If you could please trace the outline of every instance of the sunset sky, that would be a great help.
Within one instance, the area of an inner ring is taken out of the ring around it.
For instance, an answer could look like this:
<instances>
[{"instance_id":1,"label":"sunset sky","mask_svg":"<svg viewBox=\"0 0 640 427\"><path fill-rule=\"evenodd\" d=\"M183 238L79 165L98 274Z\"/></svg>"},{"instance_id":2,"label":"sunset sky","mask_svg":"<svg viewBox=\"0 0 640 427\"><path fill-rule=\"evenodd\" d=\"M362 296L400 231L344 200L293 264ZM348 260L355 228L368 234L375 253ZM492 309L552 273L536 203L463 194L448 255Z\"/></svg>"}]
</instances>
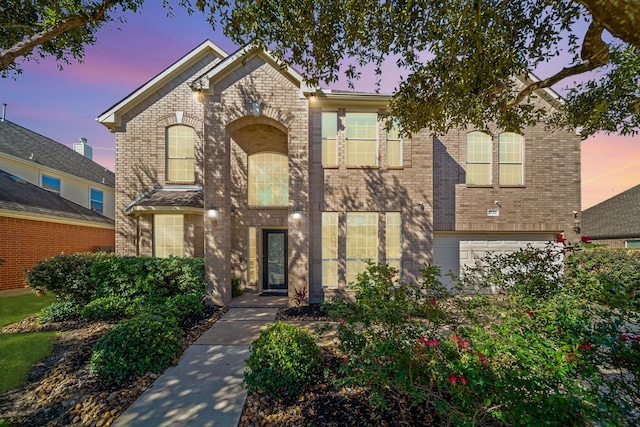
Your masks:
<instances>
[{"instance_id":1,"label":"sunset sky","mask_svg":"<svg viewBox=\"0 0 640 427\"><path fill-rule=\"evenodd\" d=\"M6 103L8 120L69 146L84 136L93 148L94 161L114 170L115 136L94 120L97 116L208 38L231 54L238 48L219 32L214 32L201 14L190 16L176 8L174 17L169 18L157 2L146 2L142 14L129 14L127 23L120 25L120 31L114 23L102 29L98 35L98 45L87 48L84 63L68 65L60 72L53 61L30 62L24 65L24 74L13 79L0 79L0 104ZM582 208L587 208L640 183L640 136L622 137L615 135L595 135L582 142ZM383 77L381 91L391 93L397 84L395 65L390 62ZM375 91L374 79L365 77L355 83L355 90ZM565 80L555 88L560 93L573 82ZM329 85L335 89L347 89L346 81ZM546 77L544 70L535 70L539 77Z\"/></svg>"}]
</instances>

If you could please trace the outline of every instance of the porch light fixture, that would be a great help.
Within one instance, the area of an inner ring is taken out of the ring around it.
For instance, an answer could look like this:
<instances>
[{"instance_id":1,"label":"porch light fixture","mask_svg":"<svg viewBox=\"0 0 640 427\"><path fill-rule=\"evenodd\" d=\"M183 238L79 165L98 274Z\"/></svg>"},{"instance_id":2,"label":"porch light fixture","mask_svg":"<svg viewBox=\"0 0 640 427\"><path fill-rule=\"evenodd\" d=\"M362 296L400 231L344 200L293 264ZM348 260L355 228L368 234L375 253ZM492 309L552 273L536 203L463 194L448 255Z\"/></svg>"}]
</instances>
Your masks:
<instances>
[{"instance_id":1,"label":"porch light fixture","mask_svg":"<svg viewBox=\"0 0 640 427\"><path fill-rule=\"evenodd\" d=\"M300 208L296 208L293 213L292 216L293 219L297 221L300 221L302 218L302 211Z\"/></svg>"},{"instance_id":2,"label":"porch light fixture","mask_svg":"<svg viewBox=\"0 0 640 427\"><path fill-rule=\"evenodd\" d=\"M219 209L216 207L212 205L208 208L207 212L207 216L212 219L217 219L219 213Z\"/></svg>"}]
</instances>

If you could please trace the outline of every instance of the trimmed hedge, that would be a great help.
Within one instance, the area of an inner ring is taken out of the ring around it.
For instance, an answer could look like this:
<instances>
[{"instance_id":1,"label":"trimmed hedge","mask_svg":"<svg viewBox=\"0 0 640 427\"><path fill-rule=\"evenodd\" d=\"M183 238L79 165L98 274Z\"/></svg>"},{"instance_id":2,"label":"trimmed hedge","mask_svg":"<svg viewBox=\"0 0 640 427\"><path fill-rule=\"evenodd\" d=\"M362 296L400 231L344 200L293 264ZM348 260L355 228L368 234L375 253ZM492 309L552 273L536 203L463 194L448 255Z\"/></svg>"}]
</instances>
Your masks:
<instances>
[{"instance_id":1,"label":"trimmed hedge","mask_svg":"<svg viewBox=\"0 0 640 427\"><path fill-rule=\"evenodd\" d=\"M174 322L155 315L143 315L132 319L124 321L113 328L100 338L94 347L91 358L90 367L91 371L105 381L121 384L133 376L145 374L147 371L160 372L170 365L179 355L182 349L181 344L181 332Z\"/></svg>"}]
</instances>

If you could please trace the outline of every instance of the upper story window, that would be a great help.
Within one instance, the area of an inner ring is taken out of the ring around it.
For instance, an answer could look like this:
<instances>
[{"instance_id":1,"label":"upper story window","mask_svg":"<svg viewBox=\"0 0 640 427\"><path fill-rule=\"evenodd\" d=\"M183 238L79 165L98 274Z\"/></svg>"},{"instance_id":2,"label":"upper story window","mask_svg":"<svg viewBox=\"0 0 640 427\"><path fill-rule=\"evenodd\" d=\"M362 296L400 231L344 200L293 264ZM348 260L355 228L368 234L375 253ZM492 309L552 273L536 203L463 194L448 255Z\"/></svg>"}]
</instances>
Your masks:
<instances>
[{"instance_id":1,"label":"upper story window","mask_svg":"<svg viewBox=\"0 0 640 427\"><path fill-rule=\"evenodd\" d=\"M248 156L248 202L250 206L288 206L288 156L279 153L265 152L261 152Z\"/></svg>"},{"instance_id":2,"label":"upper story window","mask_svg":"<svg viewBox=\"0 0 640 427\"><path fill-rule=\"evenodd\" d=\"M93 211L102 215L103 213L103 209L104 205L103 200L104 198L103 191L91 188L90 191L90 209Z\"/></svg>"},{"instance_id":3,"label":"upper story window","mask_svg":"<svg viewBox=\"0 0 640 427\"><path fill-rule=\"evenodd\" d=\"M473 185L491 185L491 138L488 134L481 132L475 131L467 134L466 143L467 153L466 174L466 184Z\"/></svg>"},{"instance_id":4,"label":"upper story window","mask_svg":"<svg viewBox=\"0 0 640 427\"><path fill-rule=\"evenodd\" d=\"M61 179L42 174L42 188L56 194L60 195L61 189Z\"/></svg>"},{"instance_id":5,"label":"upper story window","mask_svg":"<svg viewBox=\"0 0 640 427\"><path fill-rule=\"evenodd\" d=\"M337 136L337 112L322 112L322 166L338 166Z\"/></svg>"},{"instance_id":6,"label":"upper story window","mask_svg":"<svg viewBox=\"0 0 640 427\"><path fill-rule=\"evenodd\" d=\"M347 166L377 166L377 128L378 124L377 113L346 113L346 160Z\"/></svg>"},{"instance_id":7,"label":"upper story window","mask_svg":"<svg viewBox=\"0 0 640 427\"><path fill-rule=\"evenodd\" d=\"M387 167L401 167L403 163L402 152L402 140L398 124L396 121L393 126L388 130L386 135L387 143Z\"/></svg>"},{"instance_id":8,"label":"upper story window","mask_svg":"<svg viewBox=\"0 0 640 427\"><path fill-rule=\"evenodd\" d=\"M499 134L499 185L523 185L523 137L519 134L507 132Z\"/></svg>"},{"instance_id":9,"label":"upper story window","mask_svg":"<svg viewBox=\"0 0 640 427\"><path fill-rule=\"evenodd\" d=\"M180 125L176 125L167 128L166 133L167 165L167 181L174 181L193 182L195 178L194 136L194 129L188 126Z\"/></svg>"}]
</instances>

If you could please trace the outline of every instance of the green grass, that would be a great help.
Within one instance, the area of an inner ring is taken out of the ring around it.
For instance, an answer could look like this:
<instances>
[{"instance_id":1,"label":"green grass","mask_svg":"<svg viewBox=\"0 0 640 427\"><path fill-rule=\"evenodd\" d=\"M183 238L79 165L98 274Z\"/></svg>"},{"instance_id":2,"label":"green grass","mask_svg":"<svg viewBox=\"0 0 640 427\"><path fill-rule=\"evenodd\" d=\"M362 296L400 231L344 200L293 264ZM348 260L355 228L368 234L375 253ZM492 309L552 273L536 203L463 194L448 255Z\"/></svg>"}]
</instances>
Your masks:
<instances>
[{"instance_id":1,"label":"green grass","mask_svg":"<svg viewBox=\"0 0 640 427\"><path fill-rule=\"evenodd\" d=\"M53 303L56 299L54 295L50 294L43 296L38 296L34 294L25 294L23 295L0 298L0 328L9 324L14 323L37 313L43 308Z\"/></svg>"},{"instance_id":2,"label":"green grass","mask_svg":"<svg viewBox=\"0 0 640 427\"><path fill-rule=\"evenodd\" d=\"M52 350L53 342L56 336L56 332L33 332L35 333L5 334L0 335L0 371L2 374L0 377L0 393L13 389L21 385L26 379L28 373L34 363L50 354Z\"/></svg>"},{"instance_id":3,"label":"green grass","mask_svg":"<svg viewBox=\"0 0 640 427\"><path fill-rule=\"evenodd\" d=\"M7 334L0 334L0 389L0 393L13 389L21 385L26 379L28 373L34 363L49 355L52 350L53 342L56 336L56 332L35 332L33 333ZM55 295L38 296L32 293L23 295L0 298L0 327L19 321L39 312L43 308L55 301ZM9 426L7 422L0 418L0 427Z\"/></svg>"}]
</instances>

